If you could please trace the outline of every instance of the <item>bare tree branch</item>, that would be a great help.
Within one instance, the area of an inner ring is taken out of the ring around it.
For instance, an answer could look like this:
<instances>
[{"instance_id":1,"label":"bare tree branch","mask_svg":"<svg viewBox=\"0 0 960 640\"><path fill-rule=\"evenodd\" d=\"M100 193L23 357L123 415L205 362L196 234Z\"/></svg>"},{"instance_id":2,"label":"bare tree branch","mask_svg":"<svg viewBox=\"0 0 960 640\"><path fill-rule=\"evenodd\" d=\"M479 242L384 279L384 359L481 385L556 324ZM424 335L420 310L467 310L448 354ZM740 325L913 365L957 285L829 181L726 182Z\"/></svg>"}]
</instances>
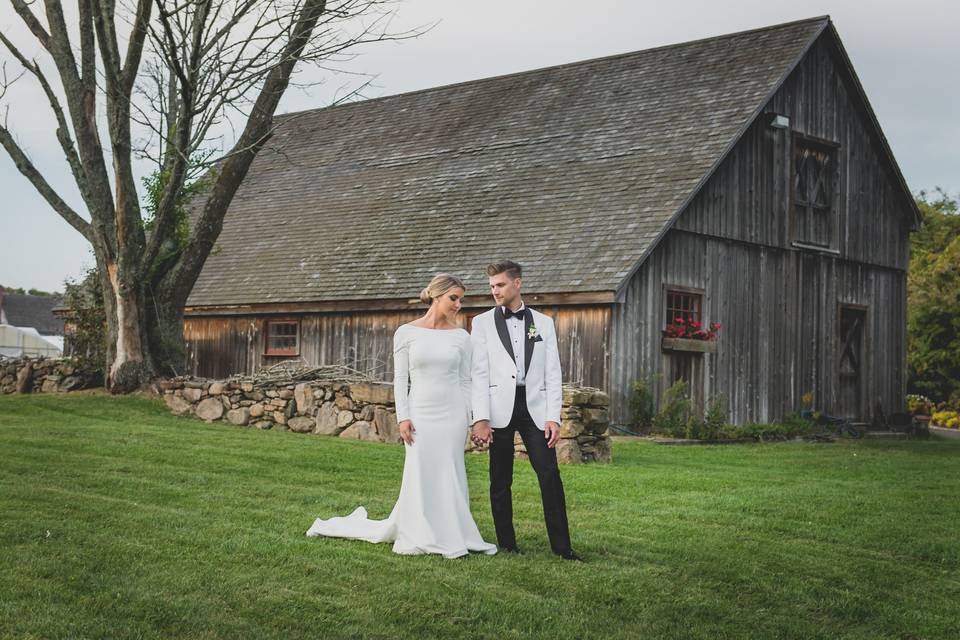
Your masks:
<instances>
[{"instance_id":1,"label":"bare tree branch","mask_svg":"<svg viewBox=\"0 0 960 640\"><path fill-rule=\"evenodd\" d=\"M121 78L122 68L114 18L115 4L113 0L94 1L95 10L93 13L93 17L106 85L108 100L111 93L119 94L123 87Z\"/></svg>"},{"instance_id":2,"label":"bare tree branch","mask_svg":"<svg viewBox=\"0 0 960 640\"><path fill-rule=\"evenodd\" d=\"M92 241L90 224L78 214L60 197L36 168L13 138L6 126L0 125L0 143L13 160L17 168L34 186L37 190L58 214L89 241Z\"/></svg>"},{"instance_id":3,"label":"bare tree branch","mask_svg":"<svg viewBox=\"0 0 960 640\"><path fill-rule=\"evenodd\" d=\"M26 70L30 72L36 77L49 101L57 122L56 136L66 157L72 173L81 193L86 193L87 183L85 172L76 151L72 137L61 105L50 84L37 63L29 61L19 50L4 34L0 32L0 40L4 45Z\"/></svg>"},{"instance_id":4,"label":"bare tree branch","mask_svg":"<svg viewBox=\"0 0 960 640\"><path fill-rule=\"evenodd\" d=\"M93 94L96 89L96 53L91 0L78 0L80 41L81 45L81 84L86 92Z\"/></svg>"},{"instance_id":5,"label":"bare tree branch","mask_svg":"<svg viewBox=\"0 0 960 640\"><path fill-rule=\"evenodd\" d=\"M144 233L132 163L131 146L130 99L125 87L116 33L114 0L104 0L94 4L93 20L102 61L106 87L107 119L114 165L115 189L115 208L113 212L116 228L116 243L118 259L125 268L121 270L124 276L118 280L123 286L133 286L138 260L144 245ZM131 56L131 62L139 63L139 51ZM143 44L133 40L130 46L135 50ZM137 68L130 70L136 75Z\"/></svg>"},{"instance_id":6,"label":"bare tree branch","mask_svg":"<svg viewBox=\"0 0 960 640\"><path fill-rule=\"evenodd\" d=\"M187 71L188 81L182 86L178 100L180 106L176 118L175 134L168 151L169 162L165 164L163 191L157 207L153 233L147 244L141 271L143 277L151 269L161 246L166 241L174 226L177 206L190 159L189 145L194 114L193 95L202 47L203 28L207 21L211 6L211 2L201 2L192 17L190 50Z\"/></svg>"},{"instance_id":7,"label":"bare tree branch","mask_svg":"<svg viewBox=\"0 0 960 640\"><path fill-rule=\"evenodd\" d=\"M99 138L96 111L95 85L88 83L86 87L80 80L60 3L54 0L46 0L46 13L50 31L49 35L38 25L31 28L37 38L44 42L58 71L70 115L78 151L87 181L87 188L83 195L88 199L86 204L94 224L102 226L103 237L112 236L112 221L102 216L113 209L108 175ZM28 24L30 20L37 21L23 1L16 1L15 5L23 5L18 11Z\"/></svg>"},{"instance_id":8,"label":"bare tree branch","mask_svg":"<svg viewBox=\"0 0 960 640\"><path fill-rule=\"evenodd\" d=\"M51 34L50 42L51 46L51 52L67 91L78 91L80 87L80 79L69 38L68 32L60 2L56 0L47 0L45 3L47 19Z\"/></svg>"},{"instance_id":9,"label":"bare tree branch","mask_svg":"<svg viewBox=\"0 0 960 640\"><path fill-rule=\"evenodd\" d=\"M125 95L129 95L135 83L145 42L150 20L152 0L139 0L129 42L125 61L121 71L123 91Z\"/></svg>"},{"instance_id":10,"label":"bare tree branch","mask_svg":"<svg viewBox=\"0 0 960 640\"><path fill-rule=\"evenodd\" d=\"M296 61L309 41L314 27L326 8L326 0L306 0L297 17L291 38L283 50L282 63L273 69L268 76L253 108L243 133L235 146L241 148L250 148L248 152L231 156L222 166L206 200L203 211L196 225L176 267L165 287L179 304L185 303L189 287L185 284L194 282L222 228L224 211L246 174L258 148L266 141L265 135L271 130L274 112L287 85Z\"/></svg>"},{"instance_id":11,"label":"bare tree branch","mask_svg":"<svg viewBox=\"0 0 960 640\"><path fill-rule=\"evenodd\" d=\"M11 0L11 4L28 28L33 34L45 49L50 50L50 35L30 9L28 4L22 0Z\"/></svg>"},{"instance_id":12,"label":"bare tree branch","mask_svg":"<svg viewBox=\"0 0 960 640\"><path fill-rule=\"evenodd\" d=\"M388 34L390 0L77 0L78 25L67 25L61 0L44 0L45 18L34 14L36 0L10 0L20 18L50 57L60 82L36 60L27 57L2 33L0 41L40 84L54 113L57 137L87 207L89 223L63 201L28 158L5 124L0 129L1 145L46 201L94 246L108 318L110 386L127 390L154 371L151 350L182 335L183 306L221 230L228 208L253 161L279 127L299 116L274 120L279 101L293 81L294 69L304 62L328 70L349 59L348 49L365 43L417 36L416 32ZM192 230L184 239L183 198L200 173L211 168ZM133 153L156 163L148 201L141 208L133 166ZM105 121L110 145L101 143L98 97L106 98ZM159 356L169 372L178 356L174 352ZM358 95L366 84L333 100L338 103ZM232 144L224 151L222 141L236 125ZM78 29L78 47L71 46L69 29ZM9 84L3 67L0 98ZM153 218L145 222L141 210L149 211Z\"/></svg>"}]
</instances>

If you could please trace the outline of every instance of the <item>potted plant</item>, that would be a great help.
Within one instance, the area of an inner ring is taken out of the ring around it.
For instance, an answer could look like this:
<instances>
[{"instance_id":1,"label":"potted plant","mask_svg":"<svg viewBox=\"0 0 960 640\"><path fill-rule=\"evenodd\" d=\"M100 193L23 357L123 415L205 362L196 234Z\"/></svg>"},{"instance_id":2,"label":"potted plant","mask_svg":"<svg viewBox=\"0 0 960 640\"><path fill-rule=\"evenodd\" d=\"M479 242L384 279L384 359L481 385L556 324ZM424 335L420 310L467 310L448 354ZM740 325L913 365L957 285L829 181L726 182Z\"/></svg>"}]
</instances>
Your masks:
<instances>
[{"instance_id":1,"label":"potted plant","mask_svg":"<svg viewBox=\"0 0 960 640\"><path fill-rule=\"evenodd\" d=\"M718 333L722 326L720 323L712 323L705 329L699 321L687 321L681 316L677 316L671 324L667 325L663 332L662 347L664 351L680 351L710 353L715 352Z\"/></svg>"},{"instance_id":2,"label":"potted plant","mask_svg":"<svg viewBox=\"0 0 960 640\"><path fill-rule=\"evenodd\" d=\"M906 405L907 411L912 417L913 422L917 430L923 432L928 431L929 426L933 412L934 406L933 402L927 397L919 394L908 394L906 397Z\"/></svg>"}]
</instances>

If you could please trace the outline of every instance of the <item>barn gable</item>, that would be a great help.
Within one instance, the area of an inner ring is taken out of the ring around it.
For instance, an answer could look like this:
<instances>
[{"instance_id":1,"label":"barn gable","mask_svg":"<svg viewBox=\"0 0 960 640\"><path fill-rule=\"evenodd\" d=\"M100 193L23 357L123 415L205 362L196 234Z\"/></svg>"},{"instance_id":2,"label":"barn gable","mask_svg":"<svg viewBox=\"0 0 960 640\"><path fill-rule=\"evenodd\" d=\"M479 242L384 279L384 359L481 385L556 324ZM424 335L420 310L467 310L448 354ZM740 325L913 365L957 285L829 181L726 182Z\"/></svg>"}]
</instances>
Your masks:
<instances>
[{"instance_id":1,"label":"barn gable","mask_svg":"<svg viewBox=\"0 0 960 640\"><path fill-rule=\"evenodd\" d=\"M638 269L664 236L674 228L776 247L804 246L812 250L822 250L854 260L906 269L910 244L901 227L915 230L920 222L920 213L833 24L828 21L738 134L645 253L634 267ZM796 205L797 147L807 141L811 147L833 147L834 215L824 239L808 238L798 227L805 222L793 211ZM773 116L787 116L787 129L771 126ZM620 286L618 299L630 281L628 277ZM849 113L856 113L859 117L851 121ZM879 234L871 227L883 226Z\"/></svg>"},{"instance_id":2,"label":"barn gable","mask_svg":"<svg viewBox=\"0 0 960 640\"><path fill-rule=\"evenodd\" d=\"M909 259L909 233L919 223L919 213L834 30L828 23L739 135L621 289L612 315L610 388L617 418L625 421L632 381L656 374L655 391L658 396L676 380L684 378L701 407L709 398L725 398L733 421L769 421L803 408L806 395L819 411L869 420L877 410L897 412L905 390L906 271ZM692 316L702 323L721 322L720 337L709 354L677 349L664 342L663 332L678 308L694 308Z\"/></svg>"},{"instance_id":3,"label":"barn gable","mask_svg":"<svg viewBox=\"0 0 960 640\"><path fill-rule=\"evenodd\" d=\"M529 292L577 294L617 290L728 151L830 20L817 18L742 33L285 116L270 148L261 152L230 208L215 256L211 255L188 301L188 309L325 301L401 300L412 297L437 270L462 274L471 290L484 290L483 265L495 257L512 256L525 264Z\"/></svg>"}]
</instances>

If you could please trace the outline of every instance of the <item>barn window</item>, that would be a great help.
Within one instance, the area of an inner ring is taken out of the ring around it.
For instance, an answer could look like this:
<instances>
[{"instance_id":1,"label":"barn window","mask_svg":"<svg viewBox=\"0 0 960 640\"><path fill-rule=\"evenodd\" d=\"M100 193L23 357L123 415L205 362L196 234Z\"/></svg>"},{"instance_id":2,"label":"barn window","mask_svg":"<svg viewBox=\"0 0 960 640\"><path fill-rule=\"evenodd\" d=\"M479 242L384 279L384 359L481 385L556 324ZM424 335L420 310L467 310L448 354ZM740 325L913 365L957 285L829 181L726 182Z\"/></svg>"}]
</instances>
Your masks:
<instances>
[{"instance_id":1,"label":"barn window","mask_svg":"<svg viewBox=\"0 0 960 640\"><path fill-rule=\"evenodd\" d=\"M299 356L299 320L284 320L268 320L266 324L265 339L265 355L272 356Z\"/></svg>"},{"instance_id":2,"label":"barn window","mask_svg":"<svg viewBox=\"0 0 960 640\"><path fill-rule=\"evenodd\" d=\"M701 322L702 293L688 289L668 288L666 292L666 312L665 325L675 324L681 317L684 323Z\"/></svg>"},{"instance_id":3,"label":"barn window","mask_svg":"<svg viewBox=\"0 0 960 640\"><path fill-rule=\"evenodd\" d=\"M794 173L793 198L794 220L794 240L800 243L821 247L830 247L833 241L836 216L833 204L836 178L836 146L830 143L797 136L794 141Z\"/></svg>"}]
</instances>

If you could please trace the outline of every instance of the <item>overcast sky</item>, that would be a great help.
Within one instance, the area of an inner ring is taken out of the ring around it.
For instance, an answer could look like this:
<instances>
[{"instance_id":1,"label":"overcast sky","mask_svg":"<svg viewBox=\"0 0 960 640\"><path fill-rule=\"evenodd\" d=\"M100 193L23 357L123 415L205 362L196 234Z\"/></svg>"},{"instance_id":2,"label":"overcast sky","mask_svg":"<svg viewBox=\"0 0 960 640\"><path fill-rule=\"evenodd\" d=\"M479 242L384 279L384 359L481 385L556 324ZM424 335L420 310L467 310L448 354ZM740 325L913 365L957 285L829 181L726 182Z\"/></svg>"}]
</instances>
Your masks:
<instances>
[{"instance_id":1,"label":"overcast sky","mask_svg":"<svg viewBox=\"0 0 960 640\"><path fill-rule=\"evenodd\" d=\"M394 22L396 30L437 23L418 39L371 45L346 66L349 70L377 75L373 85L364 92L369 98L642 49L826 14L832 17L911 190L943 188L952 194L960 193L960 125L956 113L960 100L960 4L954 0L851 0L817 1L748 0L663 2L596 0L587 3L568 0L488 0L482 3L463 0L409 0L400 4ZM92 260L87 243L46 205L0 148L0 284L61 291L64 278L78 275ZM40 93L24 90L0 104L9 104L9 124L33 159L73 206L82 209L53 134L52 119ZM280 106L280 113L328 105L332 90L350 79L341 77L308 93L291 88ZM0 1L0 30L15 34L21 25L8 3ZM7 62L8 75L15 70L16 62Z\"/></svg>"}]
</instances>

